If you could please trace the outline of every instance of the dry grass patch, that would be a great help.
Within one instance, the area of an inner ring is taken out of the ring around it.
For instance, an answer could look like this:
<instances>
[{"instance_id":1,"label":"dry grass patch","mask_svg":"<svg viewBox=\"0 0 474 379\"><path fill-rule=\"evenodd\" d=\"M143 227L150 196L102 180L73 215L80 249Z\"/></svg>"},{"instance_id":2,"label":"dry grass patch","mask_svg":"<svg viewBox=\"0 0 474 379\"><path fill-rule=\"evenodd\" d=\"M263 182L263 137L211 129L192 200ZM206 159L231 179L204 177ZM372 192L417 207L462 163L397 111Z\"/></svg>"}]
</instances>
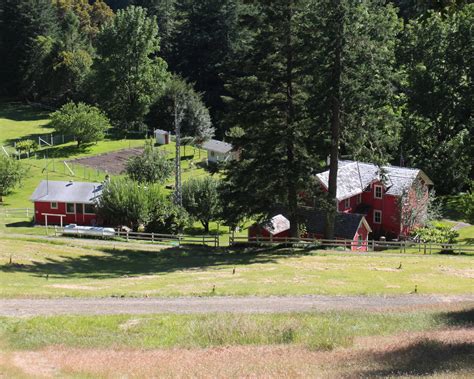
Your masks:
<instances>
[{"instance_id":1,"label":"dry grass patch","mask_svg":"<svg viewBox=\"0 0 474 379\"><path fill-rule=\"evenodd\" d=\"M452 329L443 331L404 334L387 337L358 338L354 347L337 349L329 352L313 351L297 346L230 346L202 349L170 349L150 350L128 349L77 349L60 346L52 346L36 351L17 351L10 354L0 354L1 364L29 375L40 377L69 376L88 376L106 378L126 377L131 378L156 377L179 378L213 378L217 377L236 378L248 377L257 378L295 378L299 377L308 378L320 377L325 378L354 378L388 376L416 377L421 375L431 377L468 377L473 374L474 334L473 329Z\"/></svg>"}]
</instances>

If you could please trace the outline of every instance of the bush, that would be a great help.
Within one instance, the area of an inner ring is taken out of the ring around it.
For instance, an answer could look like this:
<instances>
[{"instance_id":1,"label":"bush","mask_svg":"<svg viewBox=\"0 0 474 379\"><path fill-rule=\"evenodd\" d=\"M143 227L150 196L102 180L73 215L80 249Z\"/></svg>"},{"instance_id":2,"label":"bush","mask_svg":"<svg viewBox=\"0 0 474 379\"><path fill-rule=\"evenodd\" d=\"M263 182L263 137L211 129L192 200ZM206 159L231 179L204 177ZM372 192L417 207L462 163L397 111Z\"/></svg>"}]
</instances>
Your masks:
<instances>
[{"instance_id":1,"label":"bush","mask_svg":"<svg viewBox=\"0 0 474 379\"><path fill-rule=\"evenodd\" d=\"M30 152L35 151L38 149L38 145L35 141L30 139L25 139L27 140L23 140L16 143L16 150L21 153L24 152L30 154Z\"/></svg>"},{"instance_id":2,"label":"bush","mask_svg":"<svg viewBox=\"0 0 474 379\"><path fill-rule=\"evenodd\" d=\"M21 184L22 179L26 176L27 170L19 161L1 154L0 155L0 202L3 201L2 197L10 193L17 185Z\"/></svg>"},{"instance_id":3,"label":"bush","mask_svg":"<svg viewBox=\"0 0 474 379\"><path fill-rule=\"evenodd\" d=\"M413 234L418 235L423 242L427 242L443 244L450 244L455 243L457 237L459 237L459 233L456 231L451 229L451 227L442 225L432 225L430 226L416 229Z\"/></svg>"},{"instance_id":4,"label":"bush","mask_svg":"<svg viewBox=\"0 0 474 379\"><path fill-rule=\"evenodd\" d=\"M171 201L163 192L162 187L158 184L143 184L133 181L128 178L117 178L105 184L101 198L98 205L100 215L109 223L115 225L124 225L130 227L135 231L143 227L149 232L174 233L180 231L188 221L187 213L181 208L175 206Z\"/></svg>"},{"instance_id":5,"label":"bush","mask_svg":"<svg viewBox=\"0 0 474 379\"><path fill-rule=\"evenodd\" d=\"M165 155L160 151L153 148L152 144L147 143L144 150L143 154L130 158L127 163L126 167L126 171L129 178L140 183L164 183L172 174L174 170L173 162L167 159Z\"/></svg>"}]
</instances>

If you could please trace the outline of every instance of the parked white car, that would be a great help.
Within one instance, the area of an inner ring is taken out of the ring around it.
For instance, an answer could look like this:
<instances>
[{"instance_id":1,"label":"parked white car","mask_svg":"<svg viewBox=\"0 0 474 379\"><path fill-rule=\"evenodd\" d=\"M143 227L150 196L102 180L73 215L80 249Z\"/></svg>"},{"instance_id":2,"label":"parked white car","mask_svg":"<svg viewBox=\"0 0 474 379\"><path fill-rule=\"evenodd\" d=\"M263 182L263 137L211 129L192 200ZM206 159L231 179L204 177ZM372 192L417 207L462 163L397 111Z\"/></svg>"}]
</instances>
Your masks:
<instances>
[{"instance_id":1,"label":"parked white car","mask_svg":"<svg viewBox=\"0 0 474 379\"><path fill-rule=\"evenodd\" d=\"M79 226L76 224L69 224L63 228L63 234L70 235L98 236L99 237L115 237L115 230L112 228L97 227L87 226Z\"/></svg>"}]
</instances>

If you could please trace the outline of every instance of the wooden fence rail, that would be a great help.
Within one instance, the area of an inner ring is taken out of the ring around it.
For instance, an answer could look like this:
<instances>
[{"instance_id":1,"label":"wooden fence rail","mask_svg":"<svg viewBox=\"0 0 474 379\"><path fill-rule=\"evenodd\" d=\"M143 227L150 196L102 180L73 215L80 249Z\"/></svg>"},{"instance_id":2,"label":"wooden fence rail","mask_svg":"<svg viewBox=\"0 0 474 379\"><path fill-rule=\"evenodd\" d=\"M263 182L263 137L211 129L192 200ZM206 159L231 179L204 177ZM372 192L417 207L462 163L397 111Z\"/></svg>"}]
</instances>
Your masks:
<instances>
[{"instance_id":1,"label":"wooden fence rail","mask_svg":"<svg viewBox=\"0 0 474 379\"><path fill-rule=\"evenodd\" d=\"M307 238L299 238L283 237L279 238L257 237L247 238L249 237L237 237L231 235L229 239L230 246L247 245L255 245L302 244L313 244L324 247L333 247L348 248L362 250L366 247L370 251L397 250L401 253L406 253L407 251L414 250L419 253L428 254L439 251L449 252L461 254L462 253L474 253L474 245L462 244L434 243L419 241L421 242L405 241L378 241L372 240L360 242L351 240L331 240Z\"/></svg>"},{"instance_id":2,"label":"wooden fence rail","mask_svg":"<svg viewBox=\"0 0 474 379\"><path fill-rule=\"evenodd\" d=\"M33 216L35 211L31 208L0 208L0 216L2 216L6 218L29 218Z\"/></svg>"},{"instance_id":3,"label":"wooden fence rail","mask_svg":"<svg viewBox=\"0 0 474 379\"><path fill-rule=\"evenodd\" d=\"M68 231L67 235L75 235L85 237L92 237L117 238L128 241L144 241L154 243L173 242L177 242L178 246L185 244L196 244L215 247L219 247L219 235L195 235L173 234L148 233L142 232L124 231L119 229L116 229L113 236L108 233L101 234L95 231L90 233L84 230L78 230L76 234L72 231ZM63 234L65 228L54 226L54 232L55 236Z\"/></svg>"}]
</instances>

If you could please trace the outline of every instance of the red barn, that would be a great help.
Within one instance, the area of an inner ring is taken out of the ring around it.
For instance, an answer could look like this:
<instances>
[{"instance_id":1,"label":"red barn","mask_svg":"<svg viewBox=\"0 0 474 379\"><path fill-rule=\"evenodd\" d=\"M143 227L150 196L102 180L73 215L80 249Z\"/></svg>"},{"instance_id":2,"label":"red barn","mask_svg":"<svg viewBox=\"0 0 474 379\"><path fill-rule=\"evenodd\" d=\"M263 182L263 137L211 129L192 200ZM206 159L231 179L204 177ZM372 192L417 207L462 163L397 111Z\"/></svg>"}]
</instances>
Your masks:
<instances>
[{"instance_id":1,"label":"red barn","mask_svg":"<svg viewBox=\"0 0 474 379\"><path fill-rule=\"evenodd\" d=\"M367 251L368 247L368 235L372 231L364 216L359 214L337 213L335 223L335 238L342 240L352 240L352 250L357 251ZM274 241L283 240L290 235L290 222L286 213L284 210L278 210L276 215L261 224L255 224L250 227L248 233L249 240L255 240L258 238L269 239ZM306 238L323 239L326 223L326 213L308 208L300 208L298 211L298 217L301 223L305 225L306 229Z\"/></svg>"},{"instance_id":2,"label":"red barn","mask_svg":"<svg viewBox=\"0 0 474 379\"><path fill-rule=\"evenodd\" d=\"M337 184L337 191L338 211L342 213L356 213L365 215L370 226L376 235L395 238L407 236L413 229L423 224L426 218L429 198L429 187L434 184L422 170L393 166L386 166L380 167L373 164L351 161L339 161ZM329 170L316 175L324 190L328 189Z\"/></svg>"},{"instance_id":3,"label":"red barn","mask_svg":"<svg viewBox=\"0 0 474 379\"><path fill-rule=\"evenodd\" d=\"M43 180L38 186L32 195L30 200L34 202L34 219L36 224L45 225L64 225L73 223L79 225L92 226L97 225L96 201L102 192L102 183L63 181L49 181Z\"/></svg>"}]
</instances>

